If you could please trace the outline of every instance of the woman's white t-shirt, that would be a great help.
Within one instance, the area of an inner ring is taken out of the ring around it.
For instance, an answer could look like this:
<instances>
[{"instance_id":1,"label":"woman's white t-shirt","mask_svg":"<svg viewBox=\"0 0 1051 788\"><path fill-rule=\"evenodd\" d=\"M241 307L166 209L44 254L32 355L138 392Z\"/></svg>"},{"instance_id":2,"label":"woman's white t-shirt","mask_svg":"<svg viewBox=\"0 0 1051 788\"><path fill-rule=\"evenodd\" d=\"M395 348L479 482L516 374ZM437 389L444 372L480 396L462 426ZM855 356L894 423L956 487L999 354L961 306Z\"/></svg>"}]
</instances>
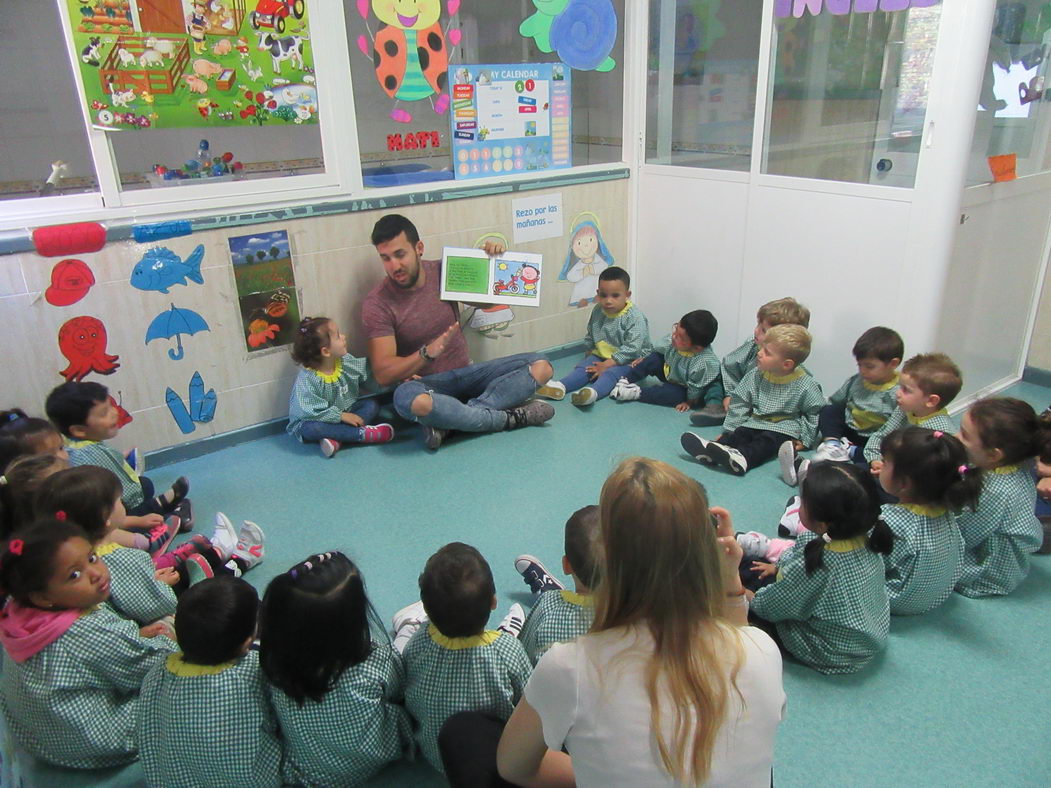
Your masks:
<instances>
[{"instance_id":1,"label":"woman's white t-shirt","mask_svg":"<svg viewBox=\"0 0 1051 788\"><path fill-rule=\"evenodd\" d=\"M586 635L571 642L555 645L541 658L525 690L525 698L541 717L545 742L552 751L565 747L571 757L577 786L663 786L676 784L662 767L655 735L651 734L650 702L645 687L645 665L654 648L648 628L631 628ZM709 786L770 786L775 736L785 708L780 651L769 636L755 627L740 628L744 659L735 681L740 696L731 688L728 698L728 715L713 749ZM672 699L662 699L661 705L665 728L665 741L670 743L675 710Z\"/></svg>"}]
</instances>

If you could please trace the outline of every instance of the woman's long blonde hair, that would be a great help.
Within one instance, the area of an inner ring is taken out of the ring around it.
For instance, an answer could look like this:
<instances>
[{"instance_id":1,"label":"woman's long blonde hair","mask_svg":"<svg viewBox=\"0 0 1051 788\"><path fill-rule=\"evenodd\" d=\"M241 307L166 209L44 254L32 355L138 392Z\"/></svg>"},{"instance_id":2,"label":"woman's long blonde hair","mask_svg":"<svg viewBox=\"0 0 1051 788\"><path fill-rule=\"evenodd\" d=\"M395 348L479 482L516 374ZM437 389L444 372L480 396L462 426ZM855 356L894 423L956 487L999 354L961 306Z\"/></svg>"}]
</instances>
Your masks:
<instances>
[{"instance_id":1,"label":"woman's long blonde hair","mask_svg":"<svg viewBox=\"0 0 1051 788\"><path fill-rule=\"evenodd\" d=\"M596 591L596 614L592 632L644 624L651 633L656 647L647 665L645 684L651 704L651 724L664 768L678 782L701 784L708 778L716 736L726 717L730 690L743 660L743 650L734 629L723 621L724 588L715 531L711 524L707 498L702 486L666 463L636 456L622 461L605 482L600 499L601 534L604 553L604 575ZM674 699L674 727L669 741L663 736L661 697Z\"/></svg>"}]
</instances>

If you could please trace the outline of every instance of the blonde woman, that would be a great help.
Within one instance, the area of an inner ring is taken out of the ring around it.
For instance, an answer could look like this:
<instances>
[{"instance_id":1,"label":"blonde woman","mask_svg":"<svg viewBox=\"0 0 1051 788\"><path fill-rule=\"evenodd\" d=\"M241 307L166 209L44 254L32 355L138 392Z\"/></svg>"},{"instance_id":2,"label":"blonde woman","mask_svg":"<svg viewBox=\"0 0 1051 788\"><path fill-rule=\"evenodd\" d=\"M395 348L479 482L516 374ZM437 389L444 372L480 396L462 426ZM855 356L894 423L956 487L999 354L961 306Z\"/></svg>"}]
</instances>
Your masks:
<instances>
[{"instance_id":1,"label":"blonde woman","mask_svg":"<svg viewBox=\"0 0 1051 788\"><path fill-rule=\"evenodd\" d=\"M703 487L673 467L653 459L631 458L622 462L605 482L600 499L601 537L605 556L604 579L595 591L596 613L592 631L577 640L553 646L540 661L499 742L497 761L501 777L520 785L644 786L675 785L769 786L775 735L783 713L782 661L777 646L763 631L747 626L747 607L737 571L741 555L727 510L709 507ZM718 533L709 524L713 513L718 521Z\"/></svg>"}]
</instances>

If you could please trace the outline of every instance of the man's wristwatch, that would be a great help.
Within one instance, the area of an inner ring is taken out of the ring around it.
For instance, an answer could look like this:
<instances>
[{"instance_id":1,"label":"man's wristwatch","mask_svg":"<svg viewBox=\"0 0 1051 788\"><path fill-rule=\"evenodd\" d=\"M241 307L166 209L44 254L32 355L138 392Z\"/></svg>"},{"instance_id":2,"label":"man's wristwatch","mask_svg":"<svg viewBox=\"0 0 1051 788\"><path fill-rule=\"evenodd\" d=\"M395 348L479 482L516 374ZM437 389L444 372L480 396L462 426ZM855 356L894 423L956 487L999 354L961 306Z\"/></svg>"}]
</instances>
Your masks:
<instances>
[{"instance_id":1,"label":"man's wristwatch","mask_svg":"<svg viewBox=\"0 0 1051 788\"><path fill-rule=\"evenodd\" d=\"M436 359L428 353L426 344L420 347L419 352L420 357L426 361L430 361Z\"/></svg>"}]
</instances>

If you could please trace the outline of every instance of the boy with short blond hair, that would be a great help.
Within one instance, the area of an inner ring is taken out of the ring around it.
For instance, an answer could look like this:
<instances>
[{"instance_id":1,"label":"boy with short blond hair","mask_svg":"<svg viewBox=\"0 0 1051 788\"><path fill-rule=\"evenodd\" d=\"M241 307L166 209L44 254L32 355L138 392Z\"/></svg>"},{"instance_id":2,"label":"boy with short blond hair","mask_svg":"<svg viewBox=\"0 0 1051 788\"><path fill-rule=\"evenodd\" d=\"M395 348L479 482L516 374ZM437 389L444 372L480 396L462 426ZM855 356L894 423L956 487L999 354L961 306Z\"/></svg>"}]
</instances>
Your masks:
<instances>
[{"instance_id":1,"label":"boy with short blond hair","mask_svg":"<svg viewBox=\"0 0 1051 788\"><path fill-rule=\"evenodd\" d=\"M884 437L900 428L912 425L955 434L956 429L945 408L958 394L962 387L962 376L958 367L949 356L941 353L927 353L911 357L902 367L896 399L898 407L882 426L868 438L864 451L864 456L874 473L882 467L881 443Z\"/></svg>"},{"instance_id":2,"label":"boy with short blond hair","mask_svg":"<svg viewBox=\"0 0 1051 788\"><path fill-rule=\"evenodd\" d=\"M700 462L726 468L738 476L774 458L785 441L798 441L801 446L811 446L816 437L818 415L825 402L820 385L801 364L810 354L812 340L808 331L798 324L781 324L766 331L758 351L755 369L748 372L734 391L722 434L714 441L708 441L691 432L684 433L680 439L683 449Z\"/></svg>"},{"instance_id":3,"label":"boy with short blond hair","mask_svg":"<svg viewBox=\"0 0 1051 788\"><path fill-rule=\"evenodd\" d=\"M731 402L733 391L749 371L755 368L759 348L767 331L775 326L790 324L808 328L811 311L790 296L765 303L757 311L757 323L752 336L723 358L721 368L722 382L725 392L723 403L710 403L702 409L691 414L691 423L698 426L712 426L723 422Z\"/></svg>"},{"instance_id":4,"label":"boy with short blond hair","mask_svg":"<svg viewBox=\"0 0 1051 788\"><path fill-rule=\"evenodd\" d=\"M515 561L515 567L538 599L527 619L519 637L534 667L545 652L554 644L571 640L588 632L593 621L594 609L592 590L599 577L599 537L600 523L598 506L590 505L577 510L566 523L562 570L574 579L574 591L570 591L532 555L521 555Z\"/></svg>"}]
</instances>

